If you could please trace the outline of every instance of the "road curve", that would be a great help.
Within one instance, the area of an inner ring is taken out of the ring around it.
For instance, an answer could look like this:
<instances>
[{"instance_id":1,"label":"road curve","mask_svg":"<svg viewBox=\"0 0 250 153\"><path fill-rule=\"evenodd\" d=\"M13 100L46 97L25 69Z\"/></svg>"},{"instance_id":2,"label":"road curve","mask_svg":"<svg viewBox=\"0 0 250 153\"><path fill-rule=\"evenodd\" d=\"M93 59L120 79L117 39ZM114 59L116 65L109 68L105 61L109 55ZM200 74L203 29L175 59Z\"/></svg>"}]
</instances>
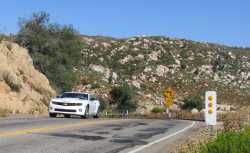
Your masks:
<instances>
[{"instance_id":1,"label":"road curve","mask_svg":"<svg viewBox=\"0 0 250 153\"><path fill-rule=\"evenodd\" d=\"M0 153L110 153L125 152L123 153L149 152L153 153L152 150L158 153L157 149L153 149L156 144L169 139L173 139L176 135L180 135L194 125L194 122L188 121L164 120L129 119L81 119L75 118L71 119L61 118L26 118L0 118Z\"/></svg>"}]
</instances>

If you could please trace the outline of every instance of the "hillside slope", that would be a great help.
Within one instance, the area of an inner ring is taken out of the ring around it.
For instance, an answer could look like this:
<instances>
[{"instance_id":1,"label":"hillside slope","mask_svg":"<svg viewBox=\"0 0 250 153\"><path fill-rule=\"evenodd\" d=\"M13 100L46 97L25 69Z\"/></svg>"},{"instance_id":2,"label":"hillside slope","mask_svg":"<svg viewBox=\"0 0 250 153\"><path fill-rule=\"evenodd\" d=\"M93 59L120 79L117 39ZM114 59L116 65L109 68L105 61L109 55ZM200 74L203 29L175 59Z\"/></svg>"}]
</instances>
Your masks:
<instances>
[{"instance_id":1,"label":"hillside slope","mask_svg":"<svg viewBox=\"0 0 250 153\"><path fill-rule=\"evenodd\" d=\"M94 92L102 96L107 97L111 86L126 82L134 86L137 90L138 102L142 109L150 109L155 105L159 104L163 90L167 87L172 87L176 93L176 102L179 102L186 98L197 96L203 96L205 90L216 90L218 93L218 102L244 105L250 103L250 48L237 48L207 43L203 43L185 40L166 38L168 37L136 37L125 39L116 39L104 37L95 37L83 36L82 41L86 43L86 47L82 51L82 83L75 89Z\"/></svg>"},{"instance_id":2,"label":"hillside slope","mask_svg":"<svg viewBox=\"0 0 250 153\"><path fill-rule=\"evenodd\" d=\"M27 50L23 48L12 42L2 41L0 44L0 110L6 110L10 113L44 113L48 110L46 106L51 97L55 95L55 91L51 88L49 82L46 77L34 68L31 57L29 55Z\"/></svg>"}]
</instances>

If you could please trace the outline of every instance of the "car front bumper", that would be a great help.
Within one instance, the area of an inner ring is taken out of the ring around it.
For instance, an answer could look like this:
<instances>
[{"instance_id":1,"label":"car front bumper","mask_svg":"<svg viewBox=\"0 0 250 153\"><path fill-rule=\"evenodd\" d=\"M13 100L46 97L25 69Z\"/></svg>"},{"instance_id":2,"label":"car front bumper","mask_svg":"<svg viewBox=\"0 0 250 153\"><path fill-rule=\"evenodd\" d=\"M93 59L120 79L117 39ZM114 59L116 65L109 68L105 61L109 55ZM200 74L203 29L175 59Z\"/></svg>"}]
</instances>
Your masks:
<instances>
[{"instance_id":1,"label":"car front bumper","mask_svg":"<svg viewBox=\"0 0 250 153\"><path fill-rule=\"evenodd\" d=\"M86 106L63 106L51 104L49 106L49 113L54 114L65 114L76 115L80 115L80 116L85 114L85 112Z\"/></svg>"}]
</instances>

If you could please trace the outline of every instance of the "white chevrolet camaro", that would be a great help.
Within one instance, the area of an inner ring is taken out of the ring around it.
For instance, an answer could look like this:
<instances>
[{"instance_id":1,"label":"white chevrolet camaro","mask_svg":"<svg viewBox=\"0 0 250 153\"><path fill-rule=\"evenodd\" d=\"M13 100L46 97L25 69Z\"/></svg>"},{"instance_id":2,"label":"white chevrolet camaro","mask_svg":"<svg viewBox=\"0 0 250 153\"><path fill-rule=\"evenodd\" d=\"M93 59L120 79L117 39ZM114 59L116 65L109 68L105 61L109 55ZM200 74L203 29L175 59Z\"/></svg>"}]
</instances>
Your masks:
<instances>
[{"instance_id":1,"label":"white chevrolet camaro","mask_svg":"<svg viewBox=\"0 0 250 153\"><path fill-rule=\"evenodd\" d=\"M80 116L84 118L86 118L90 116L98 117L100 102L92 95L87 93L75 92L64 92L64 93L51 100L50 104L49 105L49 116L52 117L56 117L58 113L59 114L61 114L65 115L63 116L68 118L72 116L70 115L75 115Z\"/></svg>"}]
</instances>

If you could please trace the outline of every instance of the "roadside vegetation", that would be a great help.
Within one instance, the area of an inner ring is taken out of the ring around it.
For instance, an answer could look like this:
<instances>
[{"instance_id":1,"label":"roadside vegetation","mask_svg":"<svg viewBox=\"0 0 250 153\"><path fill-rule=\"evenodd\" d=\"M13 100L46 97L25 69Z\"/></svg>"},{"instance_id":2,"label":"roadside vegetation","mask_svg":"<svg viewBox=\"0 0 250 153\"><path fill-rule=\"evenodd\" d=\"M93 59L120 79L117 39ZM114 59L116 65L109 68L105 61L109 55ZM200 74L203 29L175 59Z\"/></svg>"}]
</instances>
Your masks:
<instances>
[{"instance_id":1,"label":"roadside vegetation","mask_svg":"<svg viewBox=\"0 0 250 153\"><path fill-rule=\"evenodd\" d=\"M160 107L154 107L151 111L151 112L156 114L159 113L163 113L164 112L164 108Z\"/></svg>"},{"instance_id":2,"label":"roadside vegetation","mask_svg":"<svg viewBox=\"0 0 250 153\"><path fill-rule=\"evenodd\" d=\"M110 93L111 99L111 104L116 105L117 110L122 111L126 111L126 110L130 111L128 112L135 111L137 106L134 97L135 99L135 93L134 89L127 84L122 84L124 85L118 86L113 87Z\"/></svg>"},{"instance_id":3,"label":"roadside vegetation","mask_svg":"<svg viewBox=\"0 0 250 153\"><path fill-rule=\"evenodd\" d=\"M249 153L250 149L250 126L246 126L242 131L230 131L222 133L219 134L215 139L210 141L206 144L202 146L198 152L201 153Z\"/></svg>"},{"instance_id":4,"label":"roadside vegetation","mask_svg":"<svg viewBox=\"0 0 250 153\"><path fill-rule=\"evenodd\" d=\"M250 147L250 126L249 121L246 117L246 112L242 111L244 112L239 113L235 113L225 114L218 119L224 124L218 125L217 125L216 129L211 130L207 127L206 129L201 130L197 136L194 135L192 141L188 141L179 152L182 153L249 153ZM204 131L208 130L206 135L204 135Z\"/></svg>"},{"instance_id":5,"label":"roadside vegetation","mask_svg":"<svg viewBox=\"0 0 250 153\"><path fill-rule=\"evenodd\" d=\"M184 102L183 106L182 104L182 109L187 110L191 110L195 108L199 110L199 111L203 109L204 107L204 100L203 100L199 97L193 97L189 98L184 99L183 103Z\"/></svg>"},{"instance_id":6,"label":"roadside vegetation","mask_svg":"<svg viewBox=\"0 0 250 153\"><path fill-rule=\"evenodd\" d=\"M81 60L81 51L83 44L80 38L80 34L71 26L65 25L60 25L56 23L50 23L49 14L43 12L39 12L33 14L31 18L25 19L21 19L19 23L20 29L16 36L16 42L29 50L29 52L33 60L34 66L47 76L51 83L58 91L71 90L79 81L79 76L78 71Z\"/></svg>"}]
</instances>

